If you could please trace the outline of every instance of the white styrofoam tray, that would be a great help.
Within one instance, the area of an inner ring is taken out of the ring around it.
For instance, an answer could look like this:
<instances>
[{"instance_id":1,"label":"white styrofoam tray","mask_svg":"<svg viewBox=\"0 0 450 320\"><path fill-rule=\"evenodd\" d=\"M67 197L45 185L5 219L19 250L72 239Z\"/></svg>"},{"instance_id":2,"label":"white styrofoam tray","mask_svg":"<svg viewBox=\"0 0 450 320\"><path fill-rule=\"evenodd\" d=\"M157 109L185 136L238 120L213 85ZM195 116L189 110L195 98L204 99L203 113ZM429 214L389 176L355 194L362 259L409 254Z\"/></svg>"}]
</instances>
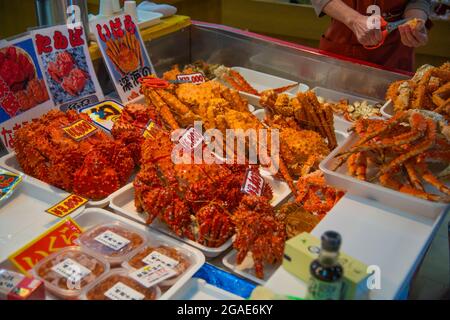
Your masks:
<instances>
[{"instance_id":1,"label":"white styrofoam tray","mask_svg":"<svg viewBox=\"0 0 450 320\"><path fill-rule=\"evenodd\" d=\"M307 85L268 74L253 70L241 67L232 67L231 69L240 73L245 80L255 89L259 92L266 90L271 89L297 84L298 85L284 92L288 94L294 95L299 92L306 92L309 88ZM239 91L242 96L247 99L250 104L257 107L261 107L259 103L260 96L247 93L248 92Z\"/></svg>"},{"instance_id":2,"label":"white styrofoam tray","mask_svg":"<svg viewBox=\"0 0 450 320\"><path fill-rule=\"evenodd\" d=\"M387 206L409 213L425 217L434 220L449 204L424 200L404 193L387 188L377 184L359 180L346 174L347 167L344 163L337 171L333 171L336 163L335 155L348 149L355 144L358 138L355 134L351 134L343 144L331 152L319 165L320 169L324 172L327 183L347 191L347 193L355 195L364 198L377 201ZM436 189L429 185L424 185L426 192L439 193Z\"/></svg>"},{"instance_id":3,"label":"white styrofoam tray","mask_svg":"<svg viewBox=\"0 0 450 320\"><path fill-rule=\"evenodd\" d=\"M100 208L90 208L77 215L74 219L83 229L87 229L96 225L113 222L118 220L140 230L144 231L149 239L153 239L159 242L165 243L169 246L177 247L186 252L189 252L189 256L194 260L192 265L188 268L175 284L171 286L168 290L161 295L160 300L167 300L172 298L183 285L189 281L192 277L201 267L205 261L204 255L198 250L182 242L176 240L163 234L153 230L141 224L137 223L108 211Z\"/></svg>"},{"instance_id":4,"label":"white styrofoam tray","mask_svg":"<svg viewBox=\"0 0 450 320\"><path fill-rule=\"evenodd\" d=\"M235 273L260 285L265 285L266 281L272 276L281 264L279 263L274 265L270 264L264 264L264 279L257 278L254 271L254 267L247 269L242 269L238 268L236 261L237 255L237 251L233 249L228 254L223 257L222 262L227 268L231 270Z\"/></svg>"},{"instance_id":5,"label":"white styrofoam tray","mask_svg":"<svg viewBox=\"0 0 450 320\"><path fill-rule=\"evenodd\" d=\"M25 174L17 160L16 155L14 152L6 155L0 158L0 165L10 171L23 174L25 176L29 179L34 181L34 183L43 185L48 186L52 189L54 193L63 194L67 194L67 192L63 190L56 187L50 185L38 179L31 176ZM107 197L101 200L89 200L86 204L87 207L98 207L102 208L107 206L109 202L109 198Z\"/></svg>"},{"instance_id":6,"label":"white styrofoam tray","mask_svg":"<svg viewBox=\"0 0 450 320\"><path fill-rule=\"evenodd\" d=\"M110 195L110 207L118 214L145 225L146 218L146 214L137 212L134 201L134 188L132 183L130 183ZM206 257L211 258L215 257L227 250L232 244L233 240L231 238L222 245L216 248L208 247L186 238L182 238L178 236L164 223L157 219L152 222L151 227L157 229L157 230L197 248L203 252ZM271 205L275 207L281 204L288 199L291 194L291 191L286 183L269 176L265 171L261 170L261 174L264 178L272 187L274 197L271 201Z\"/></svg>"},{"instance_id":7,"label":"white styrofoam tray","mask_svg":"<svg viewBox=\"0 0 450 320\"><path fill-rule=\"evenodd\" d=\"M61 219L46 212L45 211L67 197L70 194L63 191L57 192L51 186L37 182L27 175L22 177L22 181L12 195L0 205L0 261L5 260L8 256L24 246L30 241L61 220ZM76 215L85 209L83 205L72 213L70 216Z\"/></svg>"},{"instance_id":8,"label":"white styrofoam tray","mask_svg":"<svg viewBox=\"0 0 450 320\"><path fill-rule=\"evenodd\" d=\"M205 280L198 278L191 278L188 282L183 285L178 291L178 292L171 297L172 300L243 300L243 298L234 294L207 283Z\"/></svg>"},{"instance_id":9,"label":"white styrofoam tray","mask_svg":"<svg viewBox=\"0 0 450 320\"><path fill-rule=\"evenodd\" d=\"M368 98L361 96L346 93L326 88L320 87L316 87L311 90L317 95L315 96L324 98L326 102L333 103L338 103L342 99L347 99L350 104L357 102L367 101L370 105L374 105L382 102L372 98ZM342 121L352 124L352 122L347 120L341 115L334 115ZM382 114L381 110L380 111ZM376 118L378 117L373 117Z\"/></svg>"},{"instance_id":10,"label":"white styrofoam tray","mask_svg":"<svg viewBox=\"0 0 450 320\"><path fill-rule=\"evenodd\" d=\"M381 111L382 115L386 118L391 118L394 114L393 105L392 100L389 99L383 106L380 111Z\"/></svg>"}]
</instances>

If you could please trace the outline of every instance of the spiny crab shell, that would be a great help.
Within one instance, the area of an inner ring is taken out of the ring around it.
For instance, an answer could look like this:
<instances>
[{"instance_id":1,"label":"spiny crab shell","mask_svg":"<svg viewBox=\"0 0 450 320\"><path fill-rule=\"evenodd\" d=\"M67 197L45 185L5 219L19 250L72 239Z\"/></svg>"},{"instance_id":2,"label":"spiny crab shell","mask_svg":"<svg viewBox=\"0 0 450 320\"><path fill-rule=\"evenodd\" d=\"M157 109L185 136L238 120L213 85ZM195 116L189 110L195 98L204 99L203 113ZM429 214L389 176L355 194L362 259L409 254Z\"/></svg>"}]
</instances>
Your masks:
<instances>
[{"instance_id":1,"label":"spiny crab shell","mask_svg":"<svg viewBox=\"0 0 450 320\"><path fill-rule=\"evenodd\" d=\"M84 114L79 114L72 110L66 113L55 110L51 110L40 118L22 127L15 132L14 147L18 161L25 173L52 185L77 194L93 200L98 200L104 198L124 185L128 180L135 166L134 162L128 149L119 142L112 139L106 133L99 129L78 141L67 135L63 128L81 119L91 122L90 118Z\"/></svg>"}]
</instances>

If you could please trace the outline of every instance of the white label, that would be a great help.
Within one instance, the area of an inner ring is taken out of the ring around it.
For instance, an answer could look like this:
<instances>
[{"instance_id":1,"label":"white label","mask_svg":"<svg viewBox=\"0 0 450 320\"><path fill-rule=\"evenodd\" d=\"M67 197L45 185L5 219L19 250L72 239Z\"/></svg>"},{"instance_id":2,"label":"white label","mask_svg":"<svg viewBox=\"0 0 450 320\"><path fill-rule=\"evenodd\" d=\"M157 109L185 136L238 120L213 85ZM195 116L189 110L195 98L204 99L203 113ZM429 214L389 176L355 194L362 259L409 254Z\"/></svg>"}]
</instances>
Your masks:
<instances>
[{"instance_id":1,"label":"white label","mask_svg":"<svg viewBox=\"0 0 450 320\"><path fill-rule=\"evenodd\" d=\"M23 275L5 270L0 270L0 298L2 299L6 299L7 295L22 281L24 277Z\"/></svg>"},{"instance_id":2,"label":"white label","mask_svg":"<svg viewBox=\"0 0 450 320\"><path fill-rule=\"evenodd\" d=\"M159 266L171 268L175 268L179 263L178 261L156 251L153 251L143 259L141 260L146 264L155 267L159 267Z\"/></svg>"},{"instance_id":3,"label":"white label","mask_svg":"<svg viewBox=\"0 0 450 320\"><path fill-rule=\"evenodd\" d=\"M107 291L103 294L112 300L143 300L145 296L139 292L122 283L123 282L118 282L112 287Z\"/></svg>"},{"instance_id":4,"label":"white label","mask_svg":"<svg viewBox=\"0 0 450 320\"><path fill-rule=\"evenodd\" d=\"M148 288L157 284L160 282L172 277L176 275L176 273L173 269L162 266L155 267L150 265L148 265L131 273L130 277L137 281L144 286Z\"/></svg>"},{"instance_id":5,"label":"white label","mask_svg":"<svg viewBox=\"0 0 450 320\"><path fill-rule=\"evenodd\" d=\"M131 241L109 230L107 230L96 237L95 240L105 245L114 250L119 250L129 243Z\"/></svg>"},{"instance_id":6,"label":"white label","mask_svg":"<svg viewBox=\"0 0 450 320\"><path fill-rule=\"evenodd\" d=\"M176 77L178 81L184 82L188 82L196 84L203 83L205 82L205 78L203 74L199 72L200 73L184 74L178 74Z\"/></svg>"},{"instance_id":7,"label":"white label","mask_svg":"<svg viewBox=\"0 0 450 320\"><path fill-rule=\"evenodd\" d=\"M204 139L202 134L199 132L193 127L190 128L186 130L186 131L181 137L178 142L179 142L185 151L189 152L195 149L202 143Z\"/></svg>"},{"instance_id":8,"label":"white label","mask_svg":"<svg viewBox=\"0 0 450 320\"><path fill-rule=\"evenodd\" d=\"M248 170L246 176L244 183L241 189L242 192L249 194L253 194L259 196L260 196L263 190L264 185L265 181L264 180L261 176L258 171L250 170Z\"/></svg>"},{"instance_id":9,"label":"white label","mask_svg":"<svg viewBox=\"0 0 450 320\"><path fill-rule=\"evenodd\" d=\"M80 282L83 278L91 273L91 271L85 267L73 260L68 258L62 262L52 267L52 271L56 272L67 279L72 283L76 283Z\"/></svg>"}]
</instances>

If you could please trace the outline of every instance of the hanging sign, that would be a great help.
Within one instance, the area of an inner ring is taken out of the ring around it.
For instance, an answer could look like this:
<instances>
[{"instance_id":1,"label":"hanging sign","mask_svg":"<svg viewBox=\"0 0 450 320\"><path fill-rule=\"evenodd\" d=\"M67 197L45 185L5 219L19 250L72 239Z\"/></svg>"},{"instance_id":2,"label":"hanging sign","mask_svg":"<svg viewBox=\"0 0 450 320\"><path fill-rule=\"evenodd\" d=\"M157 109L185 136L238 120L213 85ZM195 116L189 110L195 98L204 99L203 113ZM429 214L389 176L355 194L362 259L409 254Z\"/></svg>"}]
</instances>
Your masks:
<instances>
[{"instance_id":1,"label":"hanging sign","mask_svg":"<svg viewBox=\"0 0 450 320\"><path fill-rule=\"evenodd\" d=\"M135 23L130 15L120 15L105 19L101 19L91 22L91 28L95 35L102 54L113 82L122 102L125 103L139 96L140 85L139 78L153 74L155 74L154 69L138 29Z\"/></svg>"}]
</instances>

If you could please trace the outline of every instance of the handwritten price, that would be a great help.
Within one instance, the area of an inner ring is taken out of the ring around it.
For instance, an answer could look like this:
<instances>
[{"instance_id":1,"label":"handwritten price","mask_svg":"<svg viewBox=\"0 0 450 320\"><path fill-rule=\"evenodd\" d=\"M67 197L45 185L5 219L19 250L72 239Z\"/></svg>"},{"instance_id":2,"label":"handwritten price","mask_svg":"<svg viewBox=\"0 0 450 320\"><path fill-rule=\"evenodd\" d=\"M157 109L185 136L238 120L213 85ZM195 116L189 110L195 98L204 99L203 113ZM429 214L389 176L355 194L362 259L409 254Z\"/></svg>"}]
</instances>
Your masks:
<instances>
[{"instance_id":1,"label":"handwritten price","mask_svg":"<svg viewBox=\"0 0 450 320\"><path fill-rule=\"evenodd\" d=\"M61 218L66 216L74 211L80 207L88 201L86 198L81 197L77 195L71 195L69 196L50 208L45 211L60 218Z\"/></svg>"}]
</instances>

